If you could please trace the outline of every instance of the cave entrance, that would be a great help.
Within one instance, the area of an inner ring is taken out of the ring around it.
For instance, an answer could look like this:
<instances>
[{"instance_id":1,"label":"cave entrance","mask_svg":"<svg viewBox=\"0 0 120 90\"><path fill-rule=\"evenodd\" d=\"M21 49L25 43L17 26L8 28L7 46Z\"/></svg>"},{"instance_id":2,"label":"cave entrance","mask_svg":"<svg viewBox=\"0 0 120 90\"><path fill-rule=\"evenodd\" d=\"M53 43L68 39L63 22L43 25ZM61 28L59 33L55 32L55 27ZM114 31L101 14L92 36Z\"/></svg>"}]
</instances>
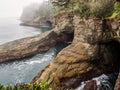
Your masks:
<instances>
[{"instance_id":1,"label":"cave entrance","mask_svg":"<svg viewBox=\"0 0 120 90\"><path fill-rule=\"evenodd\" d=\"M52 22L48 20L47 19L46 24L47 26L52 27Z\"/></svg>"}]
</instances>

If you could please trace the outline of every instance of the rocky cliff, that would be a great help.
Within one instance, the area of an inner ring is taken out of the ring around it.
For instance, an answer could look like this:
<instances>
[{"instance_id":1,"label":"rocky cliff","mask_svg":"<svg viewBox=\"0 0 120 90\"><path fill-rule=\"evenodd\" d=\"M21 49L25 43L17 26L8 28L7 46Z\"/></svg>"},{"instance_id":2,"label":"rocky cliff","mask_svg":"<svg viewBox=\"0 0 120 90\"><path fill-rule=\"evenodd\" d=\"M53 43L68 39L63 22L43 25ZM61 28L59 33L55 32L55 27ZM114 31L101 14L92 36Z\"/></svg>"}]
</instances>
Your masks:
<instances>
[{"instance_id":1,"label":"rocky cliff","mask_svg":"<svg viewBox=\"0 0 120 90\"><path fill-rule=\"evenodd\" d=\"M47 81L50 83L50 87L51 87L55 90L64 90L68 89L73 88L73 89L79 86L82 81L88 80L101 74L106 73L118 72L119 70L120 59L119 55L120 51L120 42L119 38L120 34L119 29L120 23L115 20L101 20L103 19L93 17L83 18L76 14L70 14L60 14L56 16L55 17L55 28L40 35L32 37L25 38L17 40L0 45L0 62L4 62L18 59L27 57L35 54L39 52L47 51L48 49L52 47L56 44L60 42L67 42L71 41L72 43L67 47L62 50L48 66L33 79L32 83L35 83L36 81L41 82L42 80ZM119 76L116 85L115 90L119 90Z\"/></svg>"},{"instance_id":2,"label":"rocky cliff","mask_svg":"<svg viewBox=\"0 0 120 90\"><path fill-rule=\"evenodd\" d=\"M46 81L50 83L50 87L51 87L55 90L64 90L72 88L74 89L79 86L82 81L90 80L91 78L95 77L104 73L108 73L119 72L120 59L119 55L120 51L120 30L119 32L120 23L116 21L118 20L112 19L114 20L95 18L97 17L88 17L84 18L79 15L71 13L67 14L63 13L65 14L60 14L56 16L55 17L55 28L40 35L26 38L14 41L1 45L0 46L0 62L3 62L27 57L36 54L36 53L46 51L53 46L59 42L66 42L71 41L71 44L62 50L48 66L44 69L33 79L31 83ZM120 86L119 83L120 81L119 74L115 88L115 90L119 90Z\"/></svg>"},{"instance_id":3,"label":"rocky cliff","mask_svg":"<svg viewBox=\"0 0 120 90\"><path fill-rule=\"evenodd\" d=\"M79 86L82 81L88 80L96 76L106 73L118 72L119 68L119 61L120 57L119 56L120 50L120 46L118 41L114 40L114 39L111 34L115 33L113 31L115 25L112 25L112 22L109 20L104 20L97 18L92 17L90 18L82 18L78 15L74 15L72 14L67 16L72 18L66 18L62 16L58 18L58 25L55 27L60 28L66 21L66 20L71 22L72 25L73 23L74 29L74 38L71 44L60 52L52 62L41 72L33 79L32 83L36 82L36 81L40 82L43 80L50 82L50 86L56 90L65 90L69 88L75 88ZM118 28L119 24L117 27ZM65 29L68 30L70 29ZM117 48L117 52L116 50Z\"/></svg>"}]
</instances>

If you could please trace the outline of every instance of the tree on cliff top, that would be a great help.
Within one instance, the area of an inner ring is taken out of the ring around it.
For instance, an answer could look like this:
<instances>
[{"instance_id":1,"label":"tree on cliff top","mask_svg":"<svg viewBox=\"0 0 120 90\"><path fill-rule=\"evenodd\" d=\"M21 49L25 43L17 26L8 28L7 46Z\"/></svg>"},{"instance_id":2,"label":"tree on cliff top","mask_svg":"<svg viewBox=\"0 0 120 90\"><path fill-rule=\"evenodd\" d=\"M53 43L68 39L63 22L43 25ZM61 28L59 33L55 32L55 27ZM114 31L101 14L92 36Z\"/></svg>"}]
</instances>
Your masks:
<instances>
[{"instance_id":1,"label":"tree on cliff top","mask_svg":"<svg viewBox=\"0 0 120 90\"><path fill-rule=\"evenodd\" d=\"M48 17L52 15L53 13L53 8L52 4L48 1L43 1L41 4L35 3L29 5L23 9L23 12L21 16L21 21L24 22L32 22L36 19L44 17Z\"/></svg>"},{"instance_id":2,"label":"tree on cliff top","mask_svg":"<svg viewBox=\"0 0 120 90\"><path fill-rule=\"evenodd\" d=\"M36 16L36 14L35 14L39 7L39 4L35 3L33 3L29 5L24 8L21 16L21 21L24 22L28 22L33 21Z\"/></svg>"}]
</instances>

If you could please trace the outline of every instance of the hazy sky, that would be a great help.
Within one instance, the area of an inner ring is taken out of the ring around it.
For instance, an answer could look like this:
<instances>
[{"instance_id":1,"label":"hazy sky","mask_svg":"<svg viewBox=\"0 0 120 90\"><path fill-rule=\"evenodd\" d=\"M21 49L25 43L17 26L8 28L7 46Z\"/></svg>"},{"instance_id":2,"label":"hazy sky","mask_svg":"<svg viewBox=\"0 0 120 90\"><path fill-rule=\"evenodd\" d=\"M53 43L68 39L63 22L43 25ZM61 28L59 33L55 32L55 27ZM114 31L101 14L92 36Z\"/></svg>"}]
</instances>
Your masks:
<instances>
[{"instance_id":1,"label":"hazy sky","mask_svg":"<svg viewBox=\"0 0 120 90\"><path fill-rule=\"evenodd\" d=\"M45 0L0 0L0 17L19 17L21 15L23 7L24 7L32 3L36 3L35 2L40 3Z\"/></svg>"}]
</instances>

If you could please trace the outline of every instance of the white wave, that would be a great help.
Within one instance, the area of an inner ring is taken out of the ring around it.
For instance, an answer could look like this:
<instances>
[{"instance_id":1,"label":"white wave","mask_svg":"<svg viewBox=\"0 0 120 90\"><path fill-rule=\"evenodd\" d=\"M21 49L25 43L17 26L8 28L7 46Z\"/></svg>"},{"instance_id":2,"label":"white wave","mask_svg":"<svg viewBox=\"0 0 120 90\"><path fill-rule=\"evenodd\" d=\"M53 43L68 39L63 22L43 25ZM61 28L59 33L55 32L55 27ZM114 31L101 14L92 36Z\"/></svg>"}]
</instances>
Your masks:
<instances>
[{"instance_id":1,"label":"white wave","mask_svg":"<svg viewBox=\"0 0 120 90\"><path fill-rule=\"evenodd\" d=\"M27 64L32 64L30 65L37 63L42 63L42 61L32 61L28 62L24 62Z\"/></svg>"},{"instance_id":2,"label":"white wave","mask_svg":"<svg viewBox=\"0 0 120 90\"><path fill-rule=\"evenodd\" d=\"M100 86L101 80L109 79L107 75L104 74L98 77L92 79L95 80L96 80L98 86L99 84Z\"/></svg>"},{"instance_id":3,"label":"white wave","mask_svg":"<svg viewBox=\"0 0 120 90\"><path fill-rule=\"evenodd\" d=\"M104 74L98 77L93 78L92 80L95 80L97 84L97 86L100 86L101 84L101 80L104 81L102 80L109 79L107 75ZM74 90L83 90L84 86L85 86L85 82L88 82L86 81L82 82L81 82L80 86Z\"/></svg>"}]
</instances>

